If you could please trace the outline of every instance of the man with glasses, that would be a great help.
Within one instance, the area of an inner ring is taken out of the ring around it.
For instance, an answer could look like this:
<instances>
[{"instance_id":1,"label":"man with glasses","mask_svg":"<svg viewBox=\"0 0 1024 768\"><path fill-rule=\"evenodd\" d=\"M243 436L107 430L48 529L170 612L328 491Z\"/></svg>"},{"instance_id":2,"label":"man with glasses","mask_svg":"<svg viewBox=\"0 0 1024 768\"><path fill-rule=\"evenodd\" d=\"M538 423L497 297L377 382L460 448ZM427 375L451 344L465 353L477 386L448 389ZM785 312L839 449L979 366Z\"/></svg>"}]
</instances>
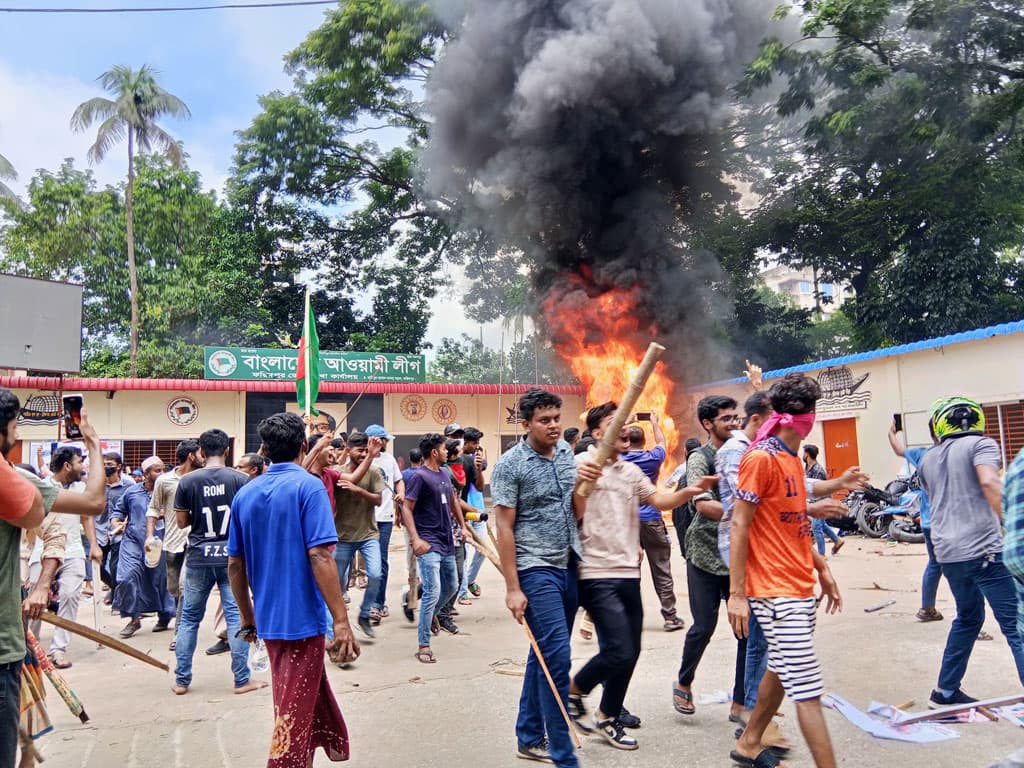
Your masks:
<instances>
[{"instance_id":1,"label":"man with glasses","mask_svg":"<svg viewBox=\"0 0 1024 768\"><path fill-rule=\"evenodd\" d=\"M718 523L724 513L717 486L710 491L691 500L695 512L685 534L685 557L687 561L687 580L692 623L686 635L677 682L673 690L673 707L681 714L693 715L695 710L691 688L697 668L717 626L720 604L729 594L729 571L720 554L718 544ZM715 474L715 459L718 449L730 438L740 422L736 399L720 395L710 395L700 400L697 410L698 419L708 435L707 443L688 457L686 475L688 486L696 485L703 477ZM745 640L740 640L737 656L735 690L744 691L743 674L746 651Z\"/></svg>"},{"instance_id":2,"label":"man with glasses","mask_svg":"<svg viewBox=\"0 0 1024 768\"><path fill-rule=\"evenodd\" d=\"M333 416L321 410L313 419L311 426L311 434L333 434L337 427L336 421Z\"/></svg>"}]
</instances>

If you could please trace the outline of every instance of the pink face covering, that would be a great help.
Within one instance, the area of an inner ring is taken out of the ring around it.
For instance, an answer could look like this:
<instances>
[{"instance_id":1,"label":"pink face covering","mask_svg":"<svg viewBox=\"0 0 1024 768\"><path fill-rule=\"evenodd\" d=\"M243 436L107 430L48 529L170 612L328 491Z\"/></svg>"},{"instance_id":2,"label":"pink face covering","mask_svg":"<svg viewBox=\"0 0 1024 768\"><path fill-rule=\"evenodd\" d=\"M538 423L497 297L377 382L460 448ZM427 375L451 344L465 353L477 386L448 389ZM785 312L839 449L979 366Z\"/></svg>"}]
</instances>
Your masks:
<instances>
[{"instance_id":1,"label":"pink face covering","mask_svg":"<svg viewBox=\"0 0 1024 768\"><path fill-rule=\"evenodd\" d=\"M789 426L796 430L802 439L806 439L814 426L816 415L814 411L799 415L775 413L766 421L758 431L755 442L759 442L775 432L779 426Z\"/></svg>"}]
</instances>

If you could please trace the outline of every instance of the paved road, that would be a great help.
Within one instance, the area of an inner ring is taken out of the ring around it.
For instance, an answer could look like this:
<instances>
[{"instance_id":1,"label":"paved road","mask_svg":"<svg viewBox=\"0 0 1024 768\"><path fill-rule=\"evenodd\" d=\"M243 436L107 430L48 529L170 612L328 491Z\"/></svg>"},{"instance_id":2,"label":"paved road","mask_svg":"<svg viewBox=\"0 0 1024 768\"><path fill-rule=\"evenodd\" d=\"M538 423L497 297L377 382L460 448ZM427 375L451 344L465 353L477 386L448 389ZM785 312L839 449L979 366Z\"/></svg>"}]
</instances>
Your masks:
<instances>
[{"instance_id":1,"label":"paved road","mask_svg":"<svg viewBox=\"0 0 1024 768\"><path fill-rule=\"evenodd\" d=\"M348 721L353 747L352 766L467 768L526 765L514 758L514 723L521 677L498 672L521 669L528 643L506 613L498 575L485 564L482 598L461 611L462 634L437 638L434 648L440 662L430 667L414 661L415 630L398 612L398 585L391 586L393 616L383 623L378 641L364 644L363 657L348 670L330 669L330 676ZM48 698L56 730L41 741L47 768L80 767L247 768L265 763L272 723L272 702L269 689L239 697L232 694L228 658L203 656L202 651L212 640L212 629L203 626L191 693L179 698L170 693L171 678L154 669L75 638L69 651L75 666L65 673L93 718L87 726L77 723L52 691ZM922 709L933 684L953 606L943 582L938 607L948 618L942 623L920 624L915 621L924 546L892 546L853 537L832 564L848 604L843 615L820 619L817 642L829 689L864 708L872 699L897 704L913 699ZM685 633L664 633L647 573L643 577L647 616L642 655L626 705L644 719L638 752L622 753L597 740L586 741L580 760L587 767L654 766L728 766L733 727L726 720L728 705L708 705L688 719L673 712L670 693ZM1024 731L1004 722L956 726L962 738L938 745L922 746L875 740L832 711L826 715L842 765L872 768L935 768L939 766L986 766L1024 744ZM977 645L964 687L976 697L1006 695L1020 691L1007 647L991 619L986 627L997 640ZM735 648L722 611L719 627L694 683L696 695L730 687ZM152 618L130 643L174 662L167 650L168 635L151 633ZM575 669L592 654L596 645L576 639L573 650ZM793 706L783 706L785 731L799 742ZM805 747L799 747L788 762L791 767L812 765ZM896 605L869 615L862 609L892 596ZM394 574L404 575L404 556L398 548L391 553ZM104 611L105 630L114 634L124 622ZM92 603L83 603L80 620L91 623ZM676 585L688 624L684 582ZM330 765L321 752L314 765ZM676 574L685 573L677 554Z\"/></svg>"}]
</instances>

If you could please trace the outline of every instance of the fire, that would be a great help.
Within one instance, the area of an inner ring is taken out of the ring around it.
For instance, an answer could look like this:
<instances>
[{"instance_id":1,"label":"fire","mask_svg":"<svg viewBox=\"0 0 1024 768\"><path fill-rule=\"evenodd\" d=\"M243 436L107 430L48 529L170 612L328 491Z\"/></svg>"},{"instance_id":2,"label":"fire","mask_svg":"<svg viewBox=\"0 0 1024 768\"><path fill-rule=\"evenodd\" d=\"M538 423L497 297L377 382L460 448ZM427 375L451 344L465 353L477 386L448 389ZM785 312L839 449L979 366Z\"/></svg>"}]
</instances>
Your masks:
<instances>
[{"instance_id":1,"label":"fire","mask_svg":"<svg viewBox=\"0 0 1024 768\"><path fill-rule=\"evenodd\" d=\"M608 401L619 401L636 371L650 341L655 339L654 329L641 327L638 317L639 300L635 289L610 289L595 297L589 296L583 278L574 275L568 278L568 284L552 291L544 303L544 312L555 350L570 367L587 391L587 408ZM668 456L674 456L680 443L679 434L669 412L675 386L661 361L650 376L636 407L637 412L650 411L656 413L666 437Z\"/></svg>"}]
</instances>

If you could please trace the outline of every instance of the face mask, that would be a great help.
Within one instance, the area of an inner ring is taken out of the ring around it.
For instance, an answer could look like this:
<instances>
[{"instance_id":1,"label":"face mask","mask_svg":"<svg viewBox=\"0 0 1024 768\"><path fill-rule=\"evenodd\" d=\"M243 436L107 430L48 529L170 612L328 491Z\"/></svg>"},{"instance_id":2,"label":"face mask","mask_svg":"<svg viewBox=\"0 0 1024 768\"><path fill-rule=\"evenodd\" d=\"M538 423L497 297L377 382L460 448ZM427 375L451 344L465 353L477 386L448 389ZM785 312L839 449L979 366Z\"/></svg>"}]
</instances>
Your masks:
<instances>
[{"instance_id":1,"label":"face mask","mask_svg":"<svg viewBox=\"0 0 1024 768\"><path fill-rule=\"evenodd\" d=\"M113 477L117 472L117 467L105 467L104 469L106 477Z\"/></svg>"}]
</instances>

